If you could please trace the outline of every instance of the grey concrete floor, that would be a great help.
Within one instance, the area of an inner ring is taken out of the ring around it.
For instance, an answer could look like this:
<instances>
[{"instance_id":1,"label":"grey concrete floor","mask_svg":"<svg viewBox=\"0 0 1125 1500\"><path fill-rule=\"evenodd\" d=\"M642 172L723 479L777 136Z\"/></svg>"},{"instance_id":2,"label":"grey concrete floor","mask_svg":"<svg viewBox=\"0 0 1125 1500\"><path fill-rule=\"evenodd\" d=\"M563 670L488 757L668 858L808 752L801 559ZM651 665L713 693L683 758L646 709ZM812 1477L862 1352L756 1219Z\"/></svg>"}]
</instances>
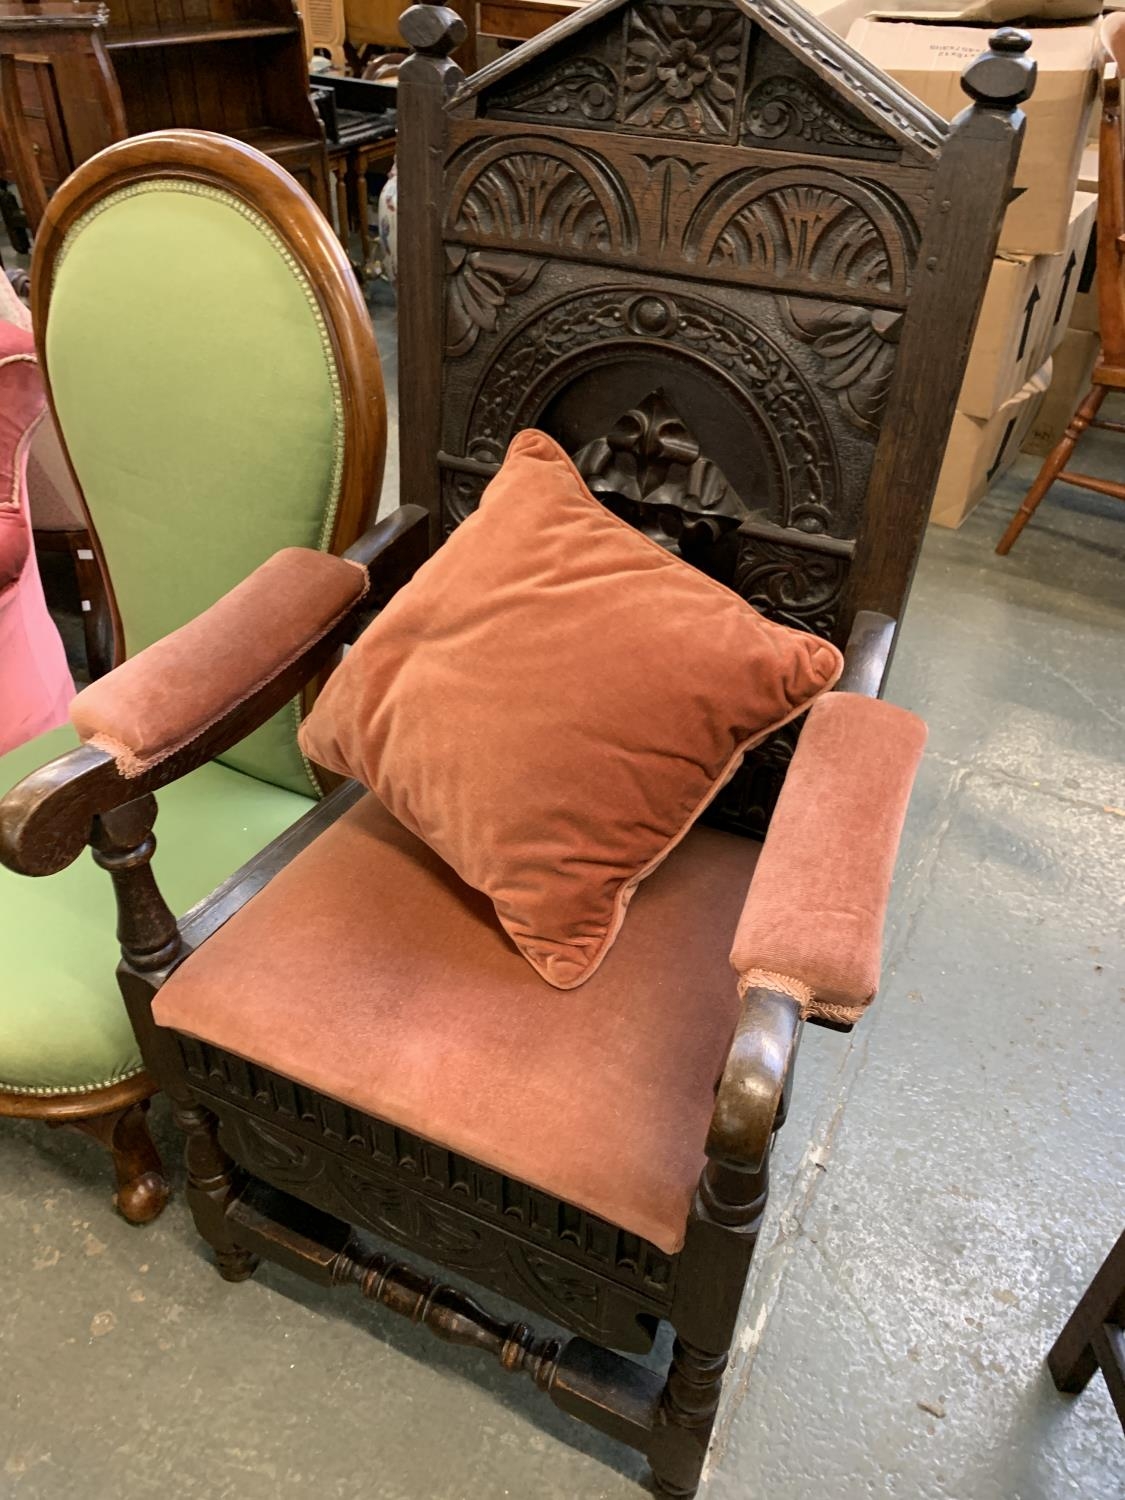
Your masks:
<instances>
[{"instance_id":1,"label":"grey concrete floor","mask_svg":"<svg viewBox=\"0 0 1125 1500\"><path fill-rule=\"evenodd\" d=\"M1114 1500L1125 1493L1125 1446L1100 1379L1078 1401L1057 1396L1042 1367L1045 1349L1125 1222L1125 1096L1122 697L1125 632L1125 508L1078 491L1056 490L1007 562L990 549L1037 464L1024 459L959 533L930 530L888 694L926 716L932 733L909 820L892 903L883 993L852 1037L809 1029L802 1045L793 1110L775 1152L775 1188L702 1491L707 1500ZM341 1293L323 1293L271 1267L236 1288L215 1275L187 1219L175 1136L160 1100L154 1120L177 1194L157 1225L133 1230L109 1211L106 1161L90 1141L22 1122L0 1127L0 1495L18 1500L131 1500L175 1494L181 1500L531 1500L626 1500L641 1493L645 1466L636 1456L565 1420L532 1388ZM386 295L374 299L385 355L390 356L393 319ZM1091 443L1104 472L1120 472L1124 448Z\"/></svg>"}]
</instances>

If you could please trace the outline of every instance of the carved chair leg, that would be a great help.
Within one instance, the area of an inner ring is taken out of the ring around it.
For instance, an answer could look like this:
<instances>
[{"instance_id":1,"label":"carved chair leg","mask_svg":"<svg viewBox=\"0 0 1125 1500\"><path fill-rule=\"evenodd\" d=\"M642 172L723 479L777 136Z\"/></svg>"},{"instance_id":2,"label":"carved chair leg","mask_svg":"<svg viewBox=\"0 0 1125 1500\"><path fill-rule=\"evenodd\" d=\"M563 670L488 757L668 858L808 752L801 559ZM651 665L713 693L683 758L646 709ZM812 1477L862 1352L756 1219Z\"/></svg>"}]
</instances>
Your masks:
<instances>
[{"instance_id":1,"label":"carved chair leg","mask_svg":"<svg viewBox=\"0 0 1125 1500\"><path fill-rule=\"evenodd\" d=\"M656 1493L681 1499L695 1495L719 1404L728 1357L728 1352L710 1353L677 1338L661 1402L660 1419L665 1436L674 1440L660 1444L662 1452L650 1452Z\"/></svg>"},{"instance_id":2,"label":"carved chair leg","mask_svg":"<svg viewBox=\"0 0 1125 1500\"><path fill-rule=\"evenodd\" d=\"M220 1275L227 1281L236 1282L247 1279L255 1272L259 1257L235 1244L225 1215L227 1207L238 1192L238 1168L219 1143L216 1116L199 1103L184 1104L173 1102L173 1117L178 1127L186 1135L187 1200L199 1233L213 1248Z\"/></svg>"},{"instance_id":3,"label":"carved chair leg","mask_svg":"<svg viewBox=\"0 0 1125 1500\"><path fill-rule=\"evenodd\" d=\"M1074 413L1063 437L1045 460L1039 473L995 549L997 555L1006 556L1044 497L1066 465L1083 433L1096 415L1107 393L1107 387L1095 384Z\"/></svg>"},{"instance_id":4,"label":"carved chair leg","mask_svg":"<svg viewBox=\"0 0 1125 1500\"><path fill-rule=\"evenodd\" d=\"M1119 1238L1047 1355L1048 1366L1056 1387L1063 1392L1075 1394L1083 1390L1100 1366L1124 1429L1125 1427L1125 1240L1125 1232Z\"/></svg>"},{"instance_id":5,"label":"carved chair leg","mask_svg":"<svg viewBox=\"0 0 1125 1500\"><path fill-rule=\"evenodd\" d=\"M13 249L18 255L27 255L30 250L30 238L28 222L25 214L6 180L0 178L0 219L3 223Z\"/></svg>"},{"instance_id":6,"label":"carved chair leg","mask_svg":"<svg viewBox=\"0 0 1125 1500\"><path fill-rule=\"evenodd\" d=\"M159 1155L151 1138L146 1117L150 1100L143 1099L108 1113L68 1122L106 1147L112 1155L117 1184L115 1204L125 1219L134 1224L144 1224L152 1221L160 1214L168 1200L169 1190Z\"/></svg>"},{"instance_id":7,"label":"carved chair leg","mask_svg":"<svg viewBox=\"0 0 1125 1500\"><path fill-rule=\"evenodd\" d=\"M673 1309L672 1320L678 1332L661 1400L657 1423L647 1452L657 1493L683 1500L696 1494L719 1404L744 1286L768 1196L768 1152L757 1170L712 1159L703 1173L688 1229L681 1271L689 1311Z\"/></svg>"}]
</instances>

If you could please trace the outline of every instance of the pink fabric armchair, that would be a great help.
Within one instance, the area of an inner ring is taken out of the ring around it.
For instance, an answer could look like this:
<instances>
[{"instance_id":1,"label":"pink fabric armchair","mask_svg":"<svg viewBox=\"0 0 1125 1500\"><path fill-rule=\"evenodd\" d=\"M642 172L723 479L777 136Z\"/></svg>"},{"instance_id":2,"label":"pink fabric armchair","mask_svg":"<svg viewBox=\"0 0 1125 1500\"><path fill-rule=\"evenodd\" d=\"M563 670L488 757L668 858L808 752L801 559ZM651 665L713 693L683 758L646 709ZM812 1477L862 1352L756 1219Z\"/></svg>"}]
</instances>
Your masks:
<instances>
[{"instance_id":1,"label":"pink fabric armchair","mask_svg":"<svg viewBox=\"0 0 1125 1500\"><path fill-rule=\"evenodd\" d=\"M0 321L0 755L65 722L74 689L60 636L47 610L31 540L26 481L29 443L45 411L45 396L31 332Z\"/></svg>"}]
</instances>

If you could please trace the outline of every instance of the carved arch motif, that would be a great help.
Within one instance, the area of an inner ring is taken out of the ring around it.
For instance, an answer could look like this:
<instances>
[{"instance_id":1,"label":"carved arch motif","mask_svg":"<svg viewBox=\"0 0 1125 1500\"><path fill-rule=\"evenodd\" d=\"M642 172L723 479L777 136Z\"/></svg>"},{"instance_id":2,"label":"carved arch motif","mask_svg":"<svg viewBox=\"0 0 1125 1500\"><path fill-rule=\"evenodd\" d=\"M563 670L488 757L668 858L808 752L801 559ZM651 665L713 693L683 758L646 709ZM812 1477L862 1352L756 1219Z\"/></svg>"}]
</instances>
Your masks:
<instances>
[{"instance_id":1,"label":"carved arch motif","mask_svg":"<svg viewBox=\"0 0 1125 1500\"><path fill-rule=\"evenodd\" d=\"M469 409L461 451L475 463L500 463L511 436L523 426L533 425L549 402L584 372L598 364L616 362L647 346L655 362L687 361L717 381L768 444L783 500L777 524L814 533L831 531L840 511L841 482L835 443L816 394L779 345L746 318L691 292L635 291L623 286L604 286L558 298L514 330L496 352L482 376Z\"/></svg>"},{"instance_id":2,"label":"carved arch motif","mask_svg":"<svg viewBox=\"0 0 1125 1500\"><path fill-rule=\"evenodd\" d=\"M821 168L803 167L772 171L751 170L737 173L718 184L697 207L685 231L684 251L689 259L708 266L758 267L779 278L788 276L863 291L876 291L905 300L918 243L918 231L904 206L871 185L851 181L837 172Z\"/></svg>"},{"instance_id":3,"label":"carved arch motif","mask_svg":"<svg viewBox=\"0 0 1125 1500\"><path fill-rule=\"evenodd\" d=\"M470 147L450 164L447 221L449 233L487 237L509 243L542 245L623 255L635 250L638 239L635 212L624 184L603 160L575 146L534 137L518 137Z\"/></svg>"}]
</instances>

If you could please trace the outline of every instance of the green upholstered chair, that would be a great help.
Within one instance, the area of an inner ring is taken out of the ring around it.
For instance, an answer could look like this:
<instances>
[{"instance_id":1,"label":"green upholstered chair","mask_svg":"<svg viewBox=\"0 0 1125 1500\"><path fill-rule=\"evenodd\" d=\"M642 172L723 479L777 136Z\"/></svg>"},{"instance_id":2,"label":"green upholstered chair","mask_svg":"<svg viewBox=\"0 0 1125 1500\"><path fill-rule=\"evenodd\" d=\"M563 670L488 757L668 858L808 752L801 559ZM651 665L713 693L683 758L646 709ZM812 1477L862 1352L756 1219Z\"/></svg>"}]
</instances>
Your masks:
<instances>
[{"instance_id":1,"label":"green upholstered chair","mask_svg":"<svg viewBox=\"0 0 1125 1500\"><path fill-rule=\"evenodd\" d=\"M52 200L36 241L32 299L38 351L64 444L97 532L94 541L108 583L116 661L137 652L198 614L278 550L293 545L340 552L354 541L378 505L386 438L384 390L370 319L344 253L326 221L294 180L263 155L219 135L178 131L131 139L84 163ZM118 990L111 881L88 853L58 876L29 882L0 869L0 1114L78 1125L113 1151L119 1207L128 1219L141 1222L159 1213L168 1193L144 1118L154 1083L145 1070ZM261 729L160 795L161 836L170 834L154 865L173 909L183 913L304 812L322 788L296 746L297 701ZM65 726L0 758L0 792L79 741Z\"/></svg>"}]
</instances>

